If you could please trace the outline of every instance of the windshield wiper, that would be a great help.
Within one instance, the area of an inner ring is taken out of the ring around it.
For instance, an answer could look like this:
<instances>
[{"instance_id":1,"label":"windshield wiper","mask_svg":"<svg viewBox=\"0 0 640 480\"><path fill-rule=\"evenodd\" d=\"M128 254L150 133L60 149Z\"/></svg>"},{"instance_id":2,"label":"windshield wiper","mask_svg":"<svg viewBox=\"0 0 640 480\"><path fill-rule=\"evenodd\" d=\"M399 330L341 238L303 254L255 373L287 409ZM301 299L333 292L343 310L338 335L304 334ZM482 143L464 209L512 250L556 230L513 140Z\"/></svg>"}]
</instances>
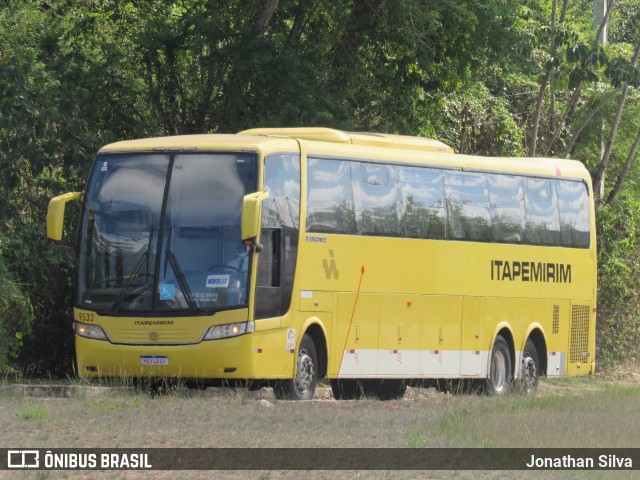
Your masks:
<instances>
[{"instance_id":1,"label":"windshield wiper","mask_svg":"<svg viewBox=\"0 0 640 480\"><path fill-rule=\"evenodd\" d=\"M165 260L164 273L166 276L166 261L168 261L175 275L176 279L188 305L195 314L199 313L199 308L197 304L193 299L192 293L177 259L170 248L171 244L172 232L173 227L171 227L168 240L167 241L167 247L165 251Z\"/></svg>"},{"instance_id":2,"label":"windshield wiper","mask_svg":"<svg viewBox=\"0 0 640 480\"><path fill-rule=\"evenodd\" d=\"M165 255L169 262L173 270L179 285L187 303L191 309L194 313L198 313L199 309L197 303L193 299L192 294L189 287L183 272L182 271L175 256L171 251L167 249Z\"/></svg>"},{"instance_id":3,"label":"windshield wiper","mask_svg":"<svg viewBox=\"0 0 640 480\"><path fill-rule=\"evenodd\" d=\"M154 227L152 223L149 233L149 242L147 248L143 254L129 277L127 282L122 289L112 308L112 315L116 315L121 307L123 302L137 277L143 265L147 265L147 274L148 276L150 254Z\"/></svg>"}]
</instances>

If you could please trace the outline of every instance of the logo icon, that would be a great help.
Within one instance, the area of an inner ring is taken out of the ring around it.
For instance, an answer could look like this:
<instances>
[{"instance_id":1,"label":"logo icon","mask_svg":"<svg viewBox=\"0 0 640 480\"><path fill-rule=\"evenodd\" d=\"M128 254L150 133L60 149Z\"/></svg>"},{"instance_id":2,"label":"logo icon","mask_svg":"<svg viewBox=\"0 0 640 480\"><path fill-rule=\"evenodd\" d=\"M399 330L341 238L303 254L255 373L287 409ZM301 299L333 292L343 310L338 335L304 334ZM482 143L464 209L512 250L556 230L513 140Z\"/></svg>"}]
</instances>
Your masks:
<instances>
[{"instance_id":1,"label":"logo icon","mask_svg":"<svg viewBox=\"0 0 640 480\"><path fill-rule=\"evenodd\" d=\"M329 279L333 276L337 280L339 277L339 272L337 268L336 262L334 258L334 253L332 248L329 251L330 260L323 259L323 267L325 271L326 278Z\"/></svg>"},{"instance_id":2,"label":"logo icon","mask_svg":"<svg viewBox=\"0 0 640 480\"><path fill-rule=\"evenodd\" d=\"M158 332L156 331L151 331L149 335L149 339L152 341L157 341L159 337Z\"/></svg>"},{"instance_id":3,"label":"logo icon","mask_svg":"<svg viewBox=\"0 0 640 480\"><path fill-rule=\"evenodd\" d=\"M39 450L8 450L7 465L9 469L34 469L39 468Z\"/></svg>"}]
</instances>

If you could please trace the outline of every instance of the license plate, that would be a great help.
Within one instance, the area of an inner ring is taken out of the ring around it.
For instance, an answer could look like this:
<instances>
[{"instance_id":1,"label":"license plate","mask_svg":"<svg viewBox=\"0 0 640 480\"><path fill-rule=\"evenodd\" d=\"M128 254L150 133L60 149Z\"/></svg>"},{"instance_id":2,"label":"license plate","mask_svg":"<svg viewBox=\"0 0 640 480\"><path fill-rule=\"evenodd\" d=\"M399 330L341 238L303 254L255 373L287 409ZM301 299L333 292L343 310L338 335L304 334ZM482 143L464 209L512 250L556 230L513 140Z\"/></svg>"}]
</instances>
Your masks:
<instances>
[{"instance_id":1,"label":"license plate","mask_svg":"<svg viewBox=\"0 0 640 480\"><path fill-rule=\"evenodd\" d=\"M149 366L164 366L169 365L169 358L166 356L141 356L140 359L142 365Z\"/></svg>"}]
</instances>

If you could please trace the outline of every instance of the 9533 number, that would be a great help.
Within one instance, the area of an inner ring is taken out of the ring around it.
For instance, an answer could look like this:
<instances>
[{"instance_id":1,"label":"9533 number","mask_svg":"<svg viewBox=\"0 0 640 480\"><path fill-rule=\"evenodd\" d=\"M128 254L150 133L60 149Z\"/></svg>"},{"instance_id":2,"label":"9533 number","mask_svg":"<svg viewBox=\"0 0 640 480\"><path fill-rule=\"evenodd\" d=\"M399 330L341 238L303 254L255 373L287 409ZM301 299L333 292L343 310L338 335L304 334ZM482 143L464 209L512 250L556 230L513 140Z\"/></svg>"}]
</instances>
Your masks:
<instances>
[{"instance_id":1,"label":"9533 number","mask_svg":"<svg viewBox=\"0 0 640 480\"><path fill-rule=\"evenodd\" d=\"M92 312L78 312L78 321L85 322L93 322L95 319L95 314Z\"/></svg>"}]
</instances>

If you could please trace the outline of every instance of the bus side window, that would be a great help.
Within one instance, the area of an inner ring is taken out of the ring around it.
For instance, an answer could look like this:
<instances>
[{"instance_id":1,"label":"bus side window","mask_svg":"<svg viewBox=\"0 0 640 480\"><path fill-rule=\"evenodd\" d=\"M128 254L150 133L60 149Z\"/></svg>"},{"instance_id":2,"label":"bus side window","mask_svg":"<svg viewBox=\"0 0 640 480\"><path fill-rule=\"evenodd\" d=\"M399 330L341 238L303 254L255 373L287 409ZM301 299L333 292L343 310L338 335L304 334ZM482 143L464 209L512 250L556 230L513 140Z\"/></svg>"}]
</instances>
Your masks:
<instances>
[{"instance_id":1,"label":"bus side window","mask_svg":"<svg viewBox=\"0 0 640 480\"><path fill-rule=\"evenodd\" d=\"M422 167L404 166L398 166L397 168L402 197L402 224L403 236L409 238L418 238L445 239L445 229L444 174L442 170Z\"/></svg>"},{"instance_id":2,"label":"bus side window","mask_svg":"<svg viewBox=\"0 0 640 480\"><path fill-rule=\"evenodd\" d=\"M562 180L556 182L556 189L560 214L560 229L562 246L566 247L581 248L588 248L590 243L589 206L589 201L587 188L584 183L571 181Z\"/></svg>"},{"instance_id":3,"label":"bus side window","mask_svg":"<svg viewBox=\"0 0 640 480\"><path fill-rule=\"evenodd\" d=\"M492 222L492 229L493 241L497 242L518 243L523 243L525 223L524 186L524 179L520 176L497 174L489 174L489 193Z\"/></svg>"},{"instance_id":4,"label":"bus side window","mask_svg":"<svg viewBox=\"0 0 640 480\"><path fill-rule=\"evenodd\" d=\"M551 179L527 178L526 182L527 186L526 191L526 228L525 233L526 243L532 245L539 245L560 246L560 224L557 197Z\"/></svg>"},{"instance_id":5,"label":"bus side window","mask_svg":"<svg viewBox=\"0 0 640 480\"><path fill-rule=\"evenodd\" d=\"M356 232L361 235L384 236L396 237L401 235L400 226L399 209L401 202L399 185L396 176L396 172L394 166L360 162L351 162L354 210L356 221Z\"/></svg>"},{"instance_id":6,"label":"bus side window","mask_svg":"<svg viewBox=\"0 0 640 480\"><path fill-rule=\"evenodd\" d=\"M352 234L356 233L350 161L332 160L315 158L308 158L307 229L308 233L333 233Z\"/></svg>"},{"instance_id":7,"label":"bus side window","mask_svg":"<svg viewBox=\"0 0 640 480\"><path fill-rule=\"evenodd\" d=\"M445 190L448 212L448 227L447 238L456 240L479 241L491 241L491 220L490 213L487 175L482 173L448 171L445 176Z\"/></svg>"}]
</instances>

